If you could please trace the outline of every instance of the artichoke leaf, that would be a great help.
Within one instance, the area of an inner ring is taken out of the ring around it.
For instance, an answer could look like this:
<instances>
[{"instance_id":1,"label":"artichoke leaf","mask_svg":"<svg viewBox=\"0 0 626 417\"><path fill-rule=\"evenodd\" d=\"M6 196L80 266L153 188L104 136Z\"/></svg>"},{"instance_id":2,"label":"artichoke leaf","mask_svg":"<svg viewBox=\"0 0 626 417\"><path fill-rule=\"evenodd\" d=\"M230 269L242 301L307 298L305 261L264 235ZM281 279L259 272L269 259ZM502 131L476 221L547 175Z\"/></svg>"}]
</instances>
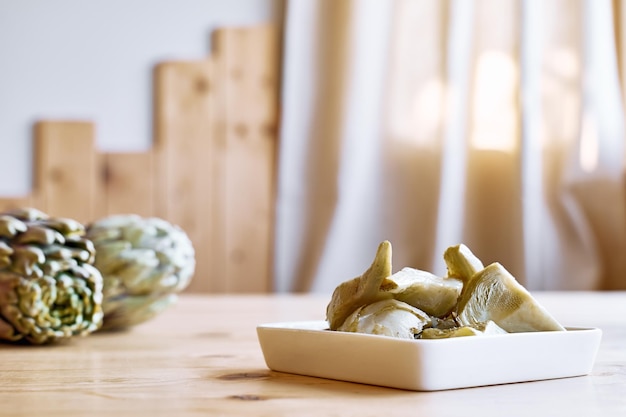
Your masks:
<instances>
[{"instance_id":1,"label":"artichoke leaf","mask_svg":"<svg viewBox=\"0 0 626 417\"><path fill-rule=\"evenodd\" d=\"M84 234L85 230L84 226L79 222L73 219L58 217L56 218L48 218L40 221L41 224L50 229L55 230L59 233L66 238L76 236L81 236Z\"/></svg>"},{"instance_id":2,"label":"artichoke leaf","mask_svg":"<svg viewBox=\"0 0 626 417\"><path fill-rule=\"evenodd\" d=\"M565 328L541 306L523 286L499 263L493 263L477 273L464 290L456 309L456 320L463 325L474 325L491 320L507 332L548 331L561 331Z\"/></svg>"},{"instance_id":3,"label":"artichoke leaf","mask_svg":"<svg viewBox=\"0 0 626 417\"><path fill-rule=\"evenodd\" d=\"M25 223L14 217L7 215L0 215L0 237L7 238L11 238L15 236L19 233L27 230L27 227Z\"/></svg>"},{"instance_id":4,"label":"artichoke leaf","mask_svg":"<svg viewBox=\"0 0 626 417\"><path fill-rule=\"evenodd\" d=\"M5 242L1 240L0 241L0 256L2 257L6 257L12 254L13 253L13 249Z\"/></svg>"},{"instance_id":5,"label":"artichoke leaf","mask_svg":"<svg viewBox=\"0 0 626 417\"><path fill-rule=\"evenodd\" d=\"M462 288L462 281L454 278L443 278L429 272L406 267L387 278L396 285L388 290L396 300L402 301L423 311L432 316L439 317L443 317L449 314L455 307Z\"/></svg>"},{"instance_id":6,"label":"artichoke leaf","mask_svg":"<svg viewBox=\"0 0 626 417\"><path fill-rule=\"evenodd\" d=\"M16 333L14 326L8 323L0 317L0 340L3 340L13 342L20 340L22 337L20 334Z\"/></svg>"},{"instance_id":7,"label":"artichoke leaf","mask_svg":"<svg viewBox=\"0 0 626 417\"><path fill-rule=\"evenodd\" d=\"M326 311L326 317L331 330L337 330L351 313L352 314L357 308L385 299L392 298L392 296L389 292L381 291L381 287L390 283L385 279L390 276L392 267L391 262L392 249L389 241L383 241L378 247L375 257L371 265L362 275L351 280L341 283L334 291Z\"/></svg>"},{"instance_id":8,"label":"artichoke leaf","mask_svg":"<svg viewBox=\"0 0 626 417\"><path fill-rule=\"evenodd\" d=\"M21 233L15 237L14 242L21 244L27 244L34 243L42 245L50 245L56 243L61 244L65 244L65 237L60 233L58 231L40 226L30 226L25 232Z\"/></svg>"},{"instance_id":9,"label":"artichoke leaf","mask_svg":"<svg viewBox=\"0 0 626 417\"><path fill-rule=\"evenodd\" d=\"M464 284L468 284L473 276L484 268L484 266L481 260L475 256L467 246L463 244L459 244L446 249L443 256L448 270L448 277L460 279Z\"/></svg>"}]
</instances>

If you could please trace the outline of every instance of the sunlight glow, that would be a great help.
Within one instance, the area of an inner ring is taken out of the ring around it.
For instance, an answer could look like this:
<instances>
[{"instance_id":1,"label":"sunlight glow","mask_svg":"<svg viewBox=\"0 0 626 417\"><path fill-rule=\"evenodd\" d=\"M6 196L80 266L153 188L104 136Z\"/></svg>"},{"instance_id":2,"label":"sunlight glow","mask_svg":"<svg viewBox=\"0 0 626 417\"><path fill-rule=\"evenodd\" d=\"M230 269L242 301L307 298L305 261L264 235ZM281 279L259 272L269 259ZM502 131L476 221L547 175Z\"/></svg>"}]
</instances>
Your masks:
<instances>
[{"instance_id":1,"label":"sunlight glow","mask_svg":"<svg viewBox=\"0 0 626 417\"><path fill-rule=\"evenodd\" d=\"M545 146L554 141L570 141L578 135L580 127L579 113L581 104L580 79L582 67L581 52L571 48L561 47L548 47L544 54L544 61L541 78L542 120L544 126L543 145Z\"/></svg>"},{"instance_id":2,"label":"sunlight glow","mask_svg":"<svg viewBox=\"0 0 626 417\"><path fill-rule=\"evenodd\" d=\"M594 171L598 165L599 153L599 139L595 121L593 117L587 114L583 117L581 133L579 155L579 162L582 169L586 172L590 173Z\"/></svg>"},{"instance_id":3,"label":"sunlight glow","mask_svg":"<svg viewBox=\"0 0 626 417\"><path fill-rule=\"evenodd\" d=\"M515 150L519 133L518 120L518 113L516 109L516 95L519 83L519 72L512 57L500 51L487 51L479 56L475 76L473 103L473 111L471 145L477 149L497 150L511 152Z\"/></svg>"},{"instance_id":4,"label":"sunlight glow","mask_svg":"<svg viewBox=\"0 0 626 417\"><path fill-rule=\"evenodd\" d=\"M547 62L546 66L552 70L558 78L570 80L577 79L580 75L580 64L579 59L572 49L560 47L562 48L555 48L550 55L546 57Z\"/></svg>"},{"instance_id":5,"label":"sunlight glow","mask_svg":"<svg viewBox=\"0 0 626 417\"><path fill-rule=\"evenodd\" d=\"M427 146L436 143L440 140L438 133L442 127L443 117L445 86L441 79L437 78L433 78L424 83L415 96L413 104L413 133L412 137L415 143L419 146Z\"/></svg>"}]
</instances>

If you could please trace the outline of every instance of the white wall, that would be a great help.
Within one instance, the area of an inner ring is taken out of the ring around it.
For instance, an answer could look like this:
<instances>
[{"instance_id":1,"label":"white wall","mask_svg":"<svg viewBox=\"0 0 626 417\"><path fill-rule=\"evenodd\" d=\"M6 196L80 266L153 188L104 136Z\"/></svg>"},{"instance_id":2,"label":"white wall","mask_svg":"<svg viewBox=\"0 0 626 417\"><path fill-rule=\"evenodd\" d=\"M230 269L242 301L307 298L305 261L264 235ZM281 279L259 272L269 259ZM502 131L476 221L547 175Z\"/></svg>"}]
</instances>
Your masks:
<instances>
[{"instance_id":1,"label":"white wall","mask_svg":"<svg viewBox=\"0 0 626 417\"><path fill-rule=\"evenodd\" d=\"M237 26L281 20L282 0L66 0L0 0L0 196L5 197L24 195L31 191L32 171L32 122L47 118L88 119L97 122L97 146L102 151L137 151L151 147L152 86L151 74L154 64L162 60L202 58L210 52L210 34L213 29L223 26Z\"/></svg>"}]
</instances>

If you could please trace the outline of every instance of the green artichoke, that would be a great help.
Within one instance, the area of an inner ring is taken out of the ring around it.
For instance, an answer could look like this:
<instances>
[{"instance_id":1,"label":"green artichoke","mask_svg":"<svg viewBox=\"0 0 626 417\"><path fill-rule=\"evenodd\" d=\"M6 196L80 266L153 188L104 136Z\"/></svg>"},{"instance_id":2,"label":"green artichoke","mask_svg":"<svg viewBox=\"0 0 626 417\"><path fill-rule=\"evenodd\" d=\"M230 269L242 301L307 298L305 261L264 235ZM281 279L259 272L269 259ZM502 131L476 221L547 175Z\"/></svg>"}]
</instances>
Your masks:
<instances>
[{"instance_id":1,"label":"green artichoke","mask_svg":"<svg viewBox=\"0 0 626 417\"><path fill-rule=\"evenodd\" d=\"M35 344L41 344L72 337L85 335L97 330L102 323L103 280L98 270L91 265L96 255L92 242L84 237L85 228L78 221L62 218L52 218L37 209L26 208L0 213L0 339L7 341L25 341Z\"/></svg>"},{"instance_id":2,"label":"green artichoke","mask_svg":"<svg viewBox=\"0 0 626 417\"><path fill-rule=\"evenodd\" d=\"M152 318L176 301L178 292L182 291L190 282L195 269L195 254L191 241L182 229L162 219L156 218L145 218L138 215L130 214L111 216L97 221L87 227L87 235L94 243L96 250L95 265L102 274L104 281L104 297L103 302L104 318L103 329L117 329L130 327Z\"/></svg>"}]
</instances>

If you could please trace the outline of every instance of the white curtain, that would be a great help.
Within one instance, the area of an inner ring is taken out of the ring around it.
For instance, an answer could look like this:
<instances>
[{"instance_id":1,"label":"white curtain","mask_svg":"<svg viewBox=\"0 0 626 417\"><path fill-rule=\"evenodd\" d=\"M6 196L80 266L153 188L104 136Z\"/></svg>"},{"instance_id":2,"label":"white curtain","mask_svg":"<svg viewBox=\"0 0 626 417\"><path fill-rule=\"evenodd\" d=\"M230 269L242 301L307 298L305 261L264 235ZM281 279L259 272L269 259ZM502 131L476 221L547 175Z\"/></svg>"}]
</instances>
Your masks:
<instances>
[{"instance_id":1,"label":"white curtain","mask_svg":"<svg viewBox=\"0 0 626 417\"><path fill-rule=\"evenodd\" d=\"M498 261L530 289L626 289L626 212L624 190L624 120L614 28L614 4L608 0L395 0L294 0L287 3L285 28L281 140L278 195L275 272L277 291L330 292L337 284L360 274L369 266L379 242L386 239L392 242L394 270L409 266L445 275L442 253L450 244L465 243L485 264Z\"/></svg>"}]
</instances>

